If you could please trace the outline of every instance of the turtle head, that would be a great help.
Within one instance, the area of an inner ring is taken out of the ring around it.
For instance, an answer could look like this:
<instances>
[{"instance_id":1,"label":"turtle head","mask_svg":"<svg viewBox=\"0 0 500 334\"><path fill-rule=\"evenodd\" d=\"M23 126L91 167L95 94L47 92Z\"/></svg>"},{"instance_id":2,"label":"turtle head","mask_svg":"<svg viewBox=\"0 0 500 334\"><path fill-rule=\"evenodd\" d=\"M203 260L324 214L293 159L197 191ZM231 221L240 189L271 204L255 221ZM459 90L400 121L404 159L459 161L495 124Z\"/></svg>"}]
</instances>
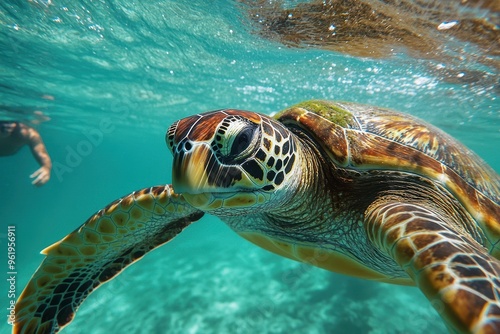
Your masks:
<instances>
[{"instance_id":1,"label":"turtle head","mask_svg":"<svg viewBox=\"0 0 500 334\"><path fill-rule=\"evenodd\" d=\"M294 136L280 123L264 115L238 110L218 110L185 118L176 122L168 129L166 137L167 145L174 156L172 180L175 191L182 194L190 204L204 211L220 215L237 213L243 210L251 211L276 203L270 199L280 198L280 194L285 193L284 189L295 183L298 177L292 177L298 167L297 148Z\"/></svg>"}]
</instances>

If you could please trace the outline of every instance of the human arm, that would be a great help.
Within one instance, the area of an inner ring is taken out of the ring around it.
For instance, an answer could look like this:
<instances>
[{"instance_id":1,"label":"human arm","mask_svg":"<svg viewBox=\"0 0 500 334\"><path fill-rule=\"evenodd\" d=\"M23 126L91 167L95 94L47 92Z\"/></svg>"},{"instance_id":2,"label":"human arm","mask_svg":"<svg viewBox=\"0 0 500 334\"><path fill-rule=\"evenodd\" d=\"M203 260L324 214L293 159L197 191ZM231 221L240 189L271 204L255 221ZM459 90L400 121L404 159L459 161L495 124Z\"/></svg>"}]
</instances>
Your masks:
<instances>
[{"instance_id":1,"label":"human arm","mask_svg":"<svg viewBox=\"0 0 500 334\"><path fill-rule=\"evenodd\" d=\"M34 178L32 184L37 186L41 186L49 181L52 164L50 157L47 151L42 139L40 135L36 130L32 128L28 128L28 135L29 145L32 153L34 157L40 165L41 167L32 174L31 173L30 178Z\"/></svg>"}]
</instances>

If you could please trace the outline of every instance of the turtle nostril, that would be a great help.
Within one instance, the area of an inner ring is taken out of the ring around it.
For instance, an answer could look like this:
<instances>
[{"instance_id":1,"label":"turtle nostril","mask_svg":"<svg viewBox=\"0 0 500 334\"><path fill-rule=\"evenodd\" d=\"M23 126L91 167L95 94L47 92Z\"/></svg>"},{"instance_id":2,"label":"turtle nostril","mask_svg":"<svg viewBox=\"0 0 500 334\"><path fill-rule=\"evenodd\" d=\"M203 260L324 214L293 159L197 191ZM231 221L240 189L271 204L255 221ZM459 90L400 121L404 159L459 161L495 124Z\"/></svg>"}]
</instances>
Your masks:
<instances>
[{"instance_id":1,"label":"turtle nostril","mask_svg":"<svg viewBox=\"0 0 500 334\"><path fill-rule=\"evenodd\" d=\"M190 151L192 148L192 144L189 142L185 142L184 146L184 150L186 151Z\"/></svg>"}]
</instances>

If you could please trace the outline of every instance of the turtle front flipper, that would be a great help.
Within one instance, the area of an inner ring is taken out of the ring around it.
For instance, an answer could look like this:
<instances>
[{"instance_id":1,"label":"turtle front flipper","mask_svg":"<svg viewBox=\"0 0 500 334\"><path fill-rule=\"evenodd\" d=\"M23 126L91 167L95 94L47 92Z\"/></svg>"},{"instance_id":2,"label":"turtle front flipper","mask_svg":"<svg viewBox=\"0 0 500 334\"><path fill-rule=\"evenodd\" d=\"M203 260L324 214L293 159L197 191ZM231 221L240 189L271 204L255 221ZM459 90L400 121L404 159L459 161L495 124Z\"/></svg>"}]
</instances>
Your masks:
<instances>
[{"instance_id":1,"label":"turtle front flipper","mask_svg":"<svg viewBox=\"0 0 500 334\"><path fill-rule=\"evenodd\" d=\"M372 243L391 257L404 269L426 296L453 332L464 333L500 333L500 264L480 244L464 233L456 233L451 224L434 212L416 205L393 200L380 200L369 207L366 213L366 231Z\"/></svg>"},{"instance_id":2,"label":"turtle front flipper","mask_svg":"<svg viewBox=\"0 0 500 334\"><path fill-rule=\"evenodd\" d=\"M71 322L78 307L91 292L120 273L124 268L138 260L146 253L172 239L186 227L203 216L203 213L187 204L182 196L175 194L170 186L160 186L140 190L113 202L88 219L83 225L60 241L42 251L46 257L29 282L16 304L16 318L13 329L15 334L55 333Z\"/></svg>"}]
</instances>

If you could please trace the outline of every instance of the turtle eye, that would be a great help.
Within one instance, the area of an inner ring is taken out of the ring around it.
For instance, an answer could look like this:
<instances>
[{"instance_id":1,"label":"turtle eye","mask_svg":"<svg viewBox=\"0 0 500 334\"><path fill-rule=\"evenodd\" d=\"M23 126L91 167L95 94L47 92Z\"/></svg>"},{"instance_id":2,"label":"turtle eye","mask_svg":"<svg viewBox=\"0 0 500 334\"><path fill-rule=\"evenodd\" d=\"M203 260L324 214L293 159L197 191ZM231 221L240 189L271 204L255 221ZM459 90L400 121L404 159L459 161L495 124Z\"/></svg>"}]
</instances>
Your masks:
<instances>
[{"instance_id":1,"label":"turtle eye","mask_svg":"<svg viewBox=\"0 0 500 334\"><path fill-rule=\"evenodd\" d=\"M256 149L259 138L259 126L242 117L233 115L228 117L222 122L217 131L213 142L212 143L212 148L222 163L232 164L240 162L252 154Z\"/></svg>"},{"instance_id":2,"label":"turtle eye","mask_svg":"<svg viewBox=\"0 0 500 334\"><path fill-rule=\"evenodd\" d=\"M245 127L239 134L238 133L234 139L230 152L230 156L238 156L246 150L249 146L251 144L255 129L252 127Z\"/></svg>"}]
</instances>

